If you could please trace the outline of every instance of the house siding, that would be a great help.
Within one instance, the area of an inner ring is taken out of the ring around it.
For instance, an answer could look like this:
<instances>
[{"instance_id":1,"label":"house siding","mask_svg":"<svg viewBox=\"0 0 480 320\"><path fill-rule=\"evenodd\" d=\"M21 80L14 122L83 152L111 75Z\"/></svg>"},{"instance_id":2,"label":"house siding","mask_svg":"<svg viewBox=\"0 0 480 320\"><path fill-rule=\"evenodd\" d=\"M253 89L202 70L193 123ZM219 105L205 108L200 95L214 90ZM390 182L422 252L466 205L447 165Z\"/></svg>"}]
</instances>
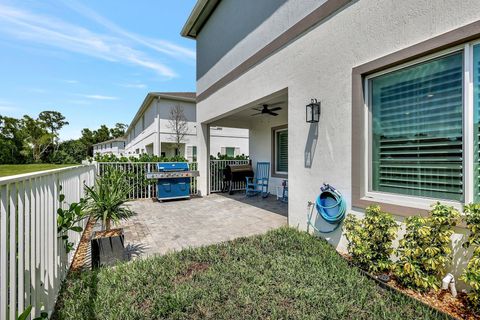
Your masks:
<instances>
[{"instance_id":1,"label":"house siding","mask_svg":"<svg viewBox=\"0 0 480 320\"><path fill-rule=\"evenodd\" d=\"M283 90L288 90L289 158L289 225L306 229L307 202L316 199L322 182L329 182L342 192L348 204L348 211L362 216L362 210L352 207L351 178L352 164L352 71L355 67L476 21L480 19L480 7L475 0L454 1L406 0L401 1L391 0L361 0L344 7L292 42L198 103L198 122L207 123L262 98ZM318 128L305 122L305 106L313 97L321 101L321 114ZM208 79L204 76L198 81L200 92L210 86L213 82L226 74L230 67L225 67L211 73ZM328 235L327 240L341 251L346 251L346 241L340 230ZM459 240L464 231L458 228L453 241ZM311 133L318 130L317 139L311 139ZM455 271L461 270L464 266L460 262ZM399 216L397 221L404 221Z\"/></svg>"}]
</instances>

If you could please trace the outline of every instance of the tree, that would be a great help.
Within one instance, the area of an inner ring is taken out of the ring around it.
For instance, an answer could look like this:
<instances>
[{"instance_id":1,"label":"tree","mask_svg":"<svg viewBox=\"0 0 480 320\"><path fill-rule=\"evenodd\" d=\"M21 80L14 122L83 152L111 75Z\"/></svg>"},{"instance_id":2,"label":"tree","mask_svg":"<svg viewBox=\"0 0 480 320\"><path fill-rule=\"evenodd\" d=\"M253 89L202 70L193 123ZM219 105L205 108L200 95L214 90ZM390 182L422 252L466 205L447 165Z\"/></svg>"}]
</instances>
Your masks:
<instances>
[{"instance_id":1,"label":"tree","mask_svg":"<svg viewBox=\"0 0 480 320\"><path fill-rule=\"evenodd\" d=\"M65 117L59 112L55 111L44 111L39 114L38 120L43 122L45 125L45 127L49 129L52 139L52 144L56 143L58 139L58 131L65 126L69 124L69 122L65 121Z\"/></svg>"},{"instance_id":2,"label":"tree","mask_svg":"<svg viewBox=\"0 0 480 320\"><path fill-rule=\"evenodd\" d=\"M0 116L0 164L7 164L24 163L26 160L25 156L21 153L24 147L25 135L25 130L23 130L23 122L19 119L4 116Z\"/></svg>"},{"instance_id":3,"label":"tree","mask_svg":"<svg viewBox=\"0 0 480 320\"><path fill-rule=\"evenodd\" d=\"M169 118L168 122L168 126L172 133L171 139L174 143L177 149L180 149L181 145L185 142L185 137L188 132L189 128L188 127L188 123L184 111L183 107L180 105L174 105L170 110Z\"/></svg>"},{"instance_id":4,"label":"tree","mask_svg":"<svg viewBox=\"0 0 480 320\"><path fill-rule=\"evenodd\" d=\"M31 153L32 151L33 160L36 162L40 162L41 158L51 145L52 139L52 134L48 131L45 123L32 118L27 115L25 115L23 119L23 128L25 133L26 139L27 144L32 148ZM23 149L23 153L28 153L28 150Z\"/></svg>"},{"instance_id":5,"label":"tree","mask_svg":"<svg viewBox=\"0 0 480 320\"><path fill-rule=\"evenodd\" d=\"M106 141L110 139L111 139L110 133L110 129L105 125L101 125L99 129L94 131L94 143L98 143Z\"/></svg>"},{"instance_id":6,"label":"tree","mask_svg":"<svg viewBox=\"0 0 480 320\"><path fill-rule=\"evenodd\" d=\"M110 129L110 133L113 138L118 138L123 137L125 136L125 132L128 127L126 124L120 123L116 123L114 128L112 128Z\"/></svg>"}]
</instances>

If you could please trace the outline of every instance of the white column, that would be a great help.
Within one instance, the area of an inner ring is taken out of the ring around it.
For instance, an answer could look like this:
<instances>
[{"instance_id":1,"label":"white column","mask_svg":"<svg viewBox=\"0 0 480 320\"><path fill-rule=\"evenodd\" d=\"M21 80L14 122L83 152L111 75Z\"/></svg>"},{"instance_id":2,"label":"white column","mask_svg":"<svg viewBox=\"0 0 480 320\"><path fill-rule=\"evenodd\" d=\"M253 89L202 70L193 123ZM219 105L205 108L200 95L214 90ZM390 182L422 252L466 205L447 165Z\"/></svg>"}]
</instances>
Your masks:
<instances>
[{"instance_id":1,"label":"white column","mask_svg":"<svg viewBox=\"0 0 480 320\"><path fill-rule=\"evenodd\" d=\"M210 126L207 124L199 124L197 133L198 139L197 153L198 163L198 169L200 173L200 177L198 179L198 190L200 195L204 196L209 194L209 169L210 147Z\"/></svg>"}]
</instances>

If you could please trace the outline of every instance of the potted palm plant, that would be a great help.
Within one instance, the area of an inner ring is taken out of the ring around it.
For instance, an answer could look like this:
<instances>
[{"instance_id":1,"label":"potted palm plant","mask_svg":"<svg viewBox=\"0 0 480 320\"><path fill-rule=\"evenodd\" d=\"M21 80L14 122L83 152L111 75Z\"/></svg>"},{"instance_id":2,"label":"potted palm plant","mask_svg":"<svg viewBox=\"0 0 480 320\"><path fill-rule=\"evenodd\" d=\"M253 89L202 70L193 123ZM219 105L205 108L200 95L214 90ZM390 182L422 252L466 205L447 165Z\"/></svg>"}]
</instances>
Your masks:
<instances>
[{"instance_id":1,"label":"potted palm plant","mask_svg":"<svg viewBox=\"0 0 480 320\"><path fill-rule=\"evenodd\" d=\"M102 230L94 232L91 241L91 247L92 267L94 268L105 265L112 265L119 261L124 260L125 256L124 249L124 240L123 229L119 228L112 229L112 225L129 218L134 214L126 204L129 200L129 195L132 190L132 186L128 183L128 176L124 171L108 168L103 174L97 178L94 187L85 187L87 199L85 207L85 211L90 217L96 221L101 221Z\"/></svg>"}]
</instances>

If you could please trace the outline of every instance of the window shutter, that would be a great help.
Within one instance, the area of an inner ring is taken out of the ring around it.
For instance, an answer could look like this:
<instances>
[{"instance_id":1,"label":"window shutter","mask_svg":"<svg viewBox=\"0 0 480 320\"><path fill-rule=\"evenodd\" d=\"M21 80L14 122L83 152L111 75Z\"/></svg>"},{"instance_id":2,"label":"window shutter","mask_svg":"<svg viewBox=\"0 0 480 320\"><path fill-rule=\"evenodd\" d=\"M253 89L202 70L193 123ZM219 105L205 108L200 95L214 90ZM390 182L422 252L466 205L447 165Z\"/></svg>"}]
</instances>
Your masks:
<instances>
[{"instance_id":1,"label":"window shutter","mask_svg":"<svg viewBox=\"0 0 480 320\"><path fill-rule=\"evenodd\" d=\"M187 146L186 149L186 158L191 162L192 162L193 156L193 146Z\"/></svg>"},{"instance_id":2,"label":"window shutter","mask_svg":"<svg viewBox=\"0 0 480 320\"><path fill-rule=\"evenodd\" d=\"M221 147L221 153L222 155L226 155L226 147Z\"/></svg>"},{"instance_id":3,"label":"window shutter","mask_svg":"<svg viewBox=\"0 0 480 320\"><path fill-rule=\"evenodd\" d=\"M235 151L234 154L235 156L240 155L240 148L239 147L235 147Z\"/></svg>"},{"instance_id":4,"label":"window shutter","mask_svg":"<svg viewBox=\"0 0 480 320\"><path fill-rule=\"evenodd\" d=\"M276 149L277 147L276 154L276 171L279 172L288 172L288 132L287 130L283 130L281 131L277 131L276 134Z\"/></svg>"},{"instance_id":5,"label":"window shutter","mask_svg":"<svg viewBox=\"0 0 480 320\"><path fill-rule=\"evenodd\" d=\"M474 174L474 182L475 186L474 191L474 202L480 202L480 122L480 57L480 45L476 44L473 48L473 65L474 71L473 73L474 91L474 146L475 150L474 155L474 166L473 170Z\"/></svg>"},{"instance_id":6,"label":"window shutter","mask_svg":"<svg viewBox=\"0 0 480 320\"><path fill-rule=\"evenodd\" d=\"M463 200L463 79L463 53L455 53L373 78L369 82L371 98L370 103L372 114L372 162L372 190L419 196L458 200Z\"/></svg>"}]
</instances>

